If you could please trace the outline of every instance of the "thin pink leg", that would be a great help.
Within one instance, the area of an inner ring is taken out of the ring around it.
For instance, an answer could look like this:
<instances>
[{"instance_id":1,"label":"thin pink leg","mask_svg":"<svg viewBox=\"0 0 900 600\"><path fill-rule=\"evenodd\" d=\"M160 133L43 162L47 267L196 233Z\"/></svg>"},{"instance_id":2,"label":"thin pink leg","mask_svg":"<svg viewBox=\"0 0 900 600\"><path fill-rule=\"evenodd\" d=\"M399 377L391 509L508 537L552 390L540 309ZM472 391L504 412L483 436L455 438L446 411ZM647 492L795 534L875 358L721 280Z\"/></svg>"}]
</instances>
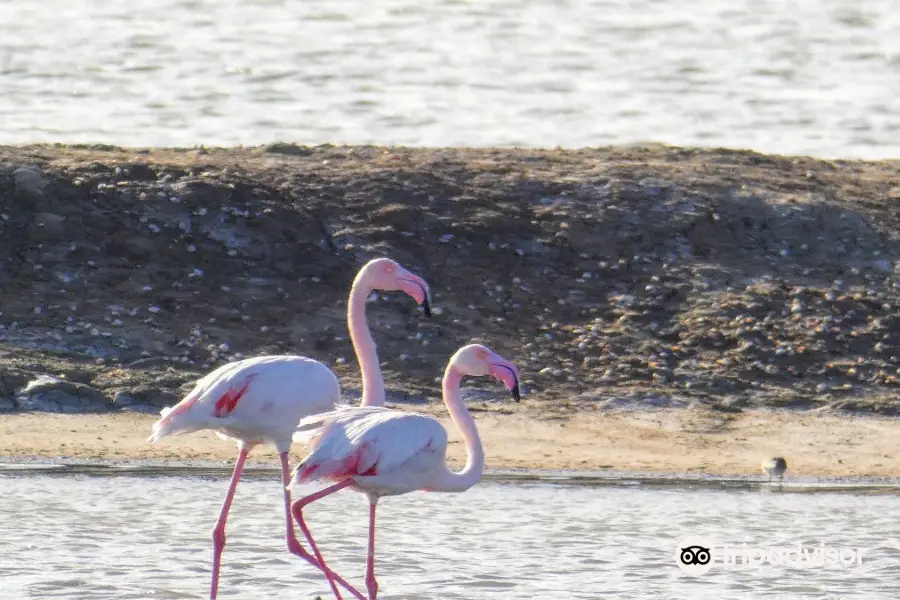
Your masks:
<instances>
[{"instance_id":1,"label":"thin pink leg","mask_svg":"<svg viewBox=\"0 0 900 600\"><path fill-rule=\"evenodd\" d=\"M291 515L291 496L290 491L286 489L290 481L290 471L287 452L281 453L282 479L285 488L284 492L288 550L293 554L302 558L318 569L322 570L326 577L332 579L359 600L366 600L356 589L339 576L326 567L320 564L316 558L303 548L296 536Z\"/></svg>"},{"instance_id":2,"label":"thin pink leg","mask_svg":"<svg viewBox=\"0 0 900 600\"><path fill-rule=\"evenodd\" d=\"M353 484L352 478L348 478L338 483L298 500L293 503L291 510L314 553L317 561L324 573L335 596L339 600L343 600L337 589L336 580L332 572L327 567L321 553L318 548L304 519L302 513L303 507L347 487ZM355 590L348 588L359 600L366 600Z\"/></svg>"},{"instance_id":3,"label":"thin pink leg","mask_svg":"<svg viewBox=\"0 0 900 600\"><path fill-rule=\"evenodd\" d=\"M378 589L378 584L375 577L374 568L375 544L375 526L376 504L370 502L369 521L369 534L367 562L366 581L367 588L369 595L369 600L376 600Z\"/></svg>"},{"instance_id":4,"label":"thin pink leg","mask_svg":"<svg viewBox=\"0 0 900 600\"><path fill-rule=\"evenodd\" d=\"M291 494L287 487L290 482L290 469L288 456L288 452L282 452L280 455L281 460L282 478L285 507L286 529L286 537L288 549L291 553L299 556L311 562L317 567L320 567L315 561L314 557L307 552L298 541L295 531L291 511Z\"/></svg>"},{"instance_id":5,"label":"thin pink leg","mask_svg":"<svg viewBox=\"0 0 900 600\"><path fill-rule=\"evenodd\" d=\"M227 518L238 482L249 452L249 447L241 446L228 489L221 511L213 531L213 548L214 554L213 558L212 579L210 591L210 600L215 600L217 596L219 575L222 553L226 542L225 527Z\"/></svg>"}]
</instances>

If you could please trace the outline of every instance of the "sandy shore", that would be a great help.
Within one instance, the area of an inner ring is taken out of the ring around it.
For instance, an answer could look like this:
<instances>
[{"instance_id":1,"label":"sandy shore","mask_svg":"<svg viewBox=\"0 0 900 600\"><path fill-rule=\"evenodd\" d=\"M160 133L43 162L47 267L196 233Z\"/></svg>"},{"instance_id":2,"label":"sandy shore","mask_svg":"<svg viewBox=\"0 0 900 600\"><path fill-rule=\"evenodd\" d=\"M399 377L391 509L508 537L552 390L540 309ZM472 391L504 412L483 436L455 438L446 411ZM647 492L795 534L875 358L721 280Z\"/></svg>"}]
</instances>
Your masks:
<instances>
[{"instance_id":1,"label":"sandy shore","mask_svg":"<svg viewBox=\"0 0 900 600\"><path fill-rule=\"evenodd\" d=\"M580 470L611 469L624 471L737 475L759 475L759 463L763 457L781 454L789 459L789 474L807 476L897 476L896 456L900 455L900 438L894 421L878 416L840 416L802 412L747 411L729 414L701 409L613 412L590 411L555 417L528 405L475 413L485 446L489 468L575 469ZM206 432L171 438L152 446L145 441L154 420L153 416L135 414L81 415L22 413L0 416L0 455L15 457L65 457L86 459L233 460L236 451L230 443ZM464 449L451 425L450 461L459 465L464 458ZM258 448L252 455L257 462L274 463L275 453L269 448ZM303 449L295 444L295 461Z\"/></svg>"}]
</instances>

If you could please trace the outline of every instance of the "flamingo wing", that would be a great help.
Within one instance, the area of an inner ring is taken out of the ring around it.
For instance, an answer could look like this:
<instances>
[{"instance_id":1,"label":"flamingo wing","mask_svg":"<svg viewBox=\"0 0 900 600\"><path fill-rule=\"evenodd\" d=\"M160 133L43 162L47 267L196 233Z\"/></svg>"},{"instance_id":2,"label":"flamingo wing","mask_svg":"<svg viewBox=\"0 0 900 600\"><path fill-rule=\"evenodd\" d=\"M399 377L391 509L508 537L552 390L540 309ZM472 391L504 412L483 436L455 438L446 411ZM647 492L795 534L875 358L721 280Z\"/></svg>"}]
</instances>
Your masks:
<instances>
[{"instance_id":1,"label":"flamingo wing","mask_svg":"<svg viewBox=\"0 0 900 600\"><path fill-rule=\"evenodd\" d=\"M340 478L361 475L384 475L396 471L425 451L445 453L447 443L447 432L437 420L429 416L379 407L361 407L337 410L304 419L299 428L312 436L312 452L296 467L294 480L298 482Z\"/></svg>"}]
</instances>

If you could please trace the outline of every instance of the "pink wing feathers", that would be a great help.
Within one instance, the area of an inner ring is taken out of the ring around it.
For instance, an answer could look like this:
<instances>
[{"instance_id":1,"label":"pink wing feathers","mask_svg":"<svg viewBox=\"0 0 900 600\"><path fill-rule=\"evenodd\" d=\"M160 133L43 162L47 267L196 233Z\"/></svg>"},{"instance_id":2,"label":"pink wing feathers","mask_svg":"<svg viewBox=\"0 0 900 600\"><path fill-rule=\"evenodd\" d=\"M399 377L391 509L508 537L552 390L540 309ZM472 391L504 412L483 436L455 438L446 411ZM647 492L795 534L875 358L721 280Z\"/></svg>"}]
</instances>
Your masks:
<instances>
[{"instance_id":1,"label":"pink wing feathers","mask_svg":"<svg viewBox=\"0 0 900 600\"><path fill-rule=\"evenodd\" d=\"M446 452L447 434L442 425L432 417L380 407L347 407L301 420L295 440L308 439L312 452L296 467L292 480L296 483L361 475L382 475L392 473L425 450Z\"/></svg>"},{"instance_id":2,"label":"pink wing feathers","mask_svg":"<svg viewBox=\"0 0 900 600\"><path fill-rule=\"evenodd\" d=\"M241 383L232 382L229 387L218 399L215 404L215 415L220 418L226 416L234 411L238 403L247 391L251 383L256 377L258 373L249 373Z\"/></svg>"}]
</instances>

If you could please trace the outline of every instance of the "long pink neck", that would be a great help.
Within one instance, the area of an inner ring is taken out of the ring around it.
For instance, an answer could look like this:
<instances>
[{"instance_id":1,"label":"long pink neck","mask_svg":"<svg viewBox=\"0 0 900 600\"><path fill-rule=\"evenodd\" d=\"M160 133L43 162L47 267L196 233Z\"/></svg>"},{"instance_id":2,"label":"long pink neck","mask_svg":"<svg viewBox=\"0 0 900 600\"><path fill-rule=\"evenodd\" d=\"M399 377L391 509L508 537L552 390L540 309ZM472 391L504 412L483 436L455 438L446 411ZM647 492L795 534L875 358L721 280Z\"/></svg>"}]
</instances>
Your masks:
<instances>
[{"instance_id":1,"label":"long pink neck","mask_svg":"<svg viewBox=\"0 0 900 600\"><path fill-rule=\"evenodd\" d=\"M449 468L442 475L438 484L430 488L437 491L460 492L467 490L480 480L484 470L485 460L482 444L473 418L461 398L460 385L463 374L451 362L445 371L443 382L443 398L454 424L463 436L467 454L466 464L460 472L454 473Z\"/></svg>"},{"instance_id":2,"label":"long pink neck","mask_svg":"<svg viewBox=\"0 0 900 600\"><path fill-rule=\"evenodd\" d=\"M348 309L348 326L351 339L363 378L361 406L383 406L385 401L385 389L376 347L366 320L366 302L372 288L355 280L351 290Z\"/></svg>"}]
</instances>

